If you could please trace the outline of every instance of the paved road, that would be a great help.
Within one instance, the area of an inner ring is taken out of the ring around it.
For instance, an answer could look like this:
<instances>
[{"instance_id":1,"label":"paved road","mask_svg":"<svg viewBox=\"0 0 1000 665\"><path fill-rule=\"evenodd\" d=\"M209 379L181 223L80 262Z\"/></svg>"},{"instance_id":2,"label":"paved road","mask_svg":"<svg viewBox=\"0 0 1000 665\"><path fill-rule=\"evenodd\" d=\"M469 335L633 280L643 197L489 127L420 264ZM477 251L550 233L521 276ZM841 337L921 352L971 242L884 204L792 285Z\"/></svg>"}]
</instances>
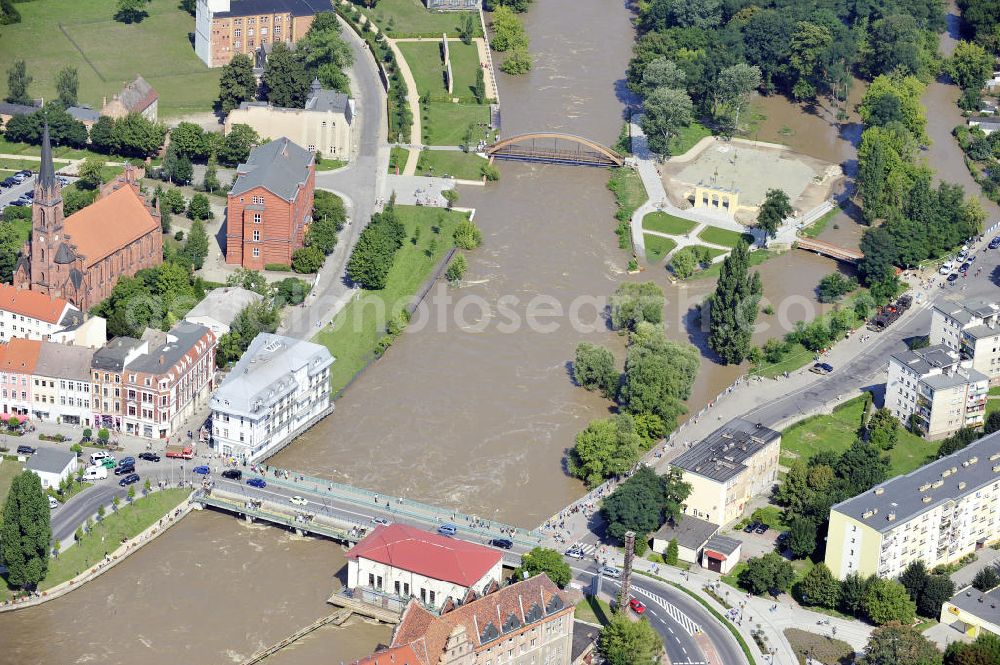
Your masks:
<instances>
[{"instance_id":1,"label":"paved road","mask_svg":"<svg viewBox=\"0 0 1000 665\"><path fill-rule=\"evenodd\" d=\"M389 160L389 147L387 143L386 102L378 72L366 45L346 24L343 35L353 51L355 63L349 72L358 110L355 129L356 155L348 167L332 172L317 172L316 188L332 191L344 198L347 204L349 221L340 234L336 249L327 259L312 293L304 305L289 314L279 331L283 334L308 340L337 313L355 290L346 277L346 265L358 236L376 209L376 200L382 198Z\"/></svg>"}]
</instances>

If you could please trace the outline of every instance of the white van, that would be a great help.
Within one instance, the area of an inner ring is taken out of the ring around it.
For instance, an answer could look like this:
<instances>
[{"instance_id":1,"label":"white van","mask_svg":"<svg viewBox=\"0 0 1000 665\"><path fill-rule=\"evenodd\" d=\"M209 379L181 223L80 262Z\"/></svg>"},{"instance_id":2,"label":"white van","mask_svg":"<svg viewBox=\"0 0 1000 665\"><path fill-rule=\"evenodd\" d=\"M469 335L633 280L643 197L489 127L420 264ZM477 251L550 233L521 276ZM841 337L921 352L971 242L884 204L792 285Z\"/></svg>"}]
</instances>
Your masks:
<instances>
[{"instance_id":1,"label":"white van","mask_svg":"<svg viewBox=\"0 0 1000 665\"><path fill-rule=\"evenodd\" d=\"M108 470L102 466L90 466L85 469L82 479L87 481L94 480L100 480L108 478Z\"/></svg>"},{"instance_id":2,"label":"white van","mask_svg":"<svg viewBox=\"0 0 1000 665\"><path fill-rule=\"evenodd\" d=\"M939 270L939 274L944 275L950 274L953 270L955 266L954 262L948 261L941 265Z\"/></svg>"},{"instance_id":3,"label":"white van","mask_svg":"<svg viewBox=\"0 0 1000 665\"><path fill-rule=\"evenodd\" d=\"M101 465L99 464L110 455L107 452L101 451L90 454L90 461L91 465Z\"/></svg>"}]
</instances>

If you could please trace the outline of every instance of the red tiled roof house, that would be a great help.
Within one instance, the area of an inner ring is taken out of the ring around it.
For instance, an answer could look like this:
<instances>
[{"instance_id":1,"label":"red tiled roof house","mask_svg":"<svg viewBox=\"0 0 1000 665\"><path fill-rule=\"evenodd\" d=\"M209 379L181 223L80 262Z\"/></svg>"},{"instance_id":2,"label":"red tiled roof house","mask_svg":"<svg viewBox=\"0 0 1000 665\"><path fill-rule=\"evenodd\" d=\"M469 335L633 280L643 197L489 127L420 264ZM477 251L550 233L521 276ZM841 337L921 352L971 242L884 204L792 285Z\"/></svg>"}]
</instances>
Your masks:
<instances>
[{"instance_id":1,"label":"red tiled roof house","mask_svg":"<svg viewBox=\"0 0 1000 665\"><path fill-rule=\"evenodd\" d=\"M348 552L348 588L366 588L403 598L417 598L427 607L438 611L449 599L458 604L468 597L471 590L478 597L500 583L502 571L502 554L497 550L473 543L432 533L401 524L378 527Z\"/></svg>"}]
</instances>

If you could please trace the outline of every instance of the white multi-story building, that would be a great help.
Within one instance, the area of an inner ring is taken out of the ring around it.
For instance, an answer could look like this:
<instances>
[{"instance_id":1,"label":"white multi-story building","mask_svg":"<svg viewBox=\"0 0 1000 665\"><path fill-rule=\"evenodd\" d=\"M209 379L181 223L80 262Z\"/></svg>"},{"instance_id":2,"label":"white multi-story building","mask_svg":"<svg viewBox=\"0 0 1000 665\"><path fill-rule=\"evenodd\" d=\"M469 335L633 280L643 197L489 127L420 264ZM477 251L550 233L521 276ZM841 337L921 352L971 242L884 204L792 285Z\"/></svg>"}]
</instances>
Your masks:
<instances>
[{"instance_id":1,"label":"white multi-story building","mask_svg":"<svg viewBox=\"0 0 1000 665\"><path fill-rule=\"evenodd\" d=\"M1 284L0 289L0 342L4 342L14 337L36 340L49 340L51 336L68 327L81 324L84 317L81 311L65 299L53 297L40 292L17 288L9 284Z\"/></svg>"},{"instance_id":2,"label":"white multi-story building","mask_svg":"<svg viewBox=\"0 0 1000 665\"><path fill-rule=\"evenodd\" d=\"M222 455L247 463L258 461L274 453L333 410L329 369L335 359L324 346L273 334L261 333L254 340L210 400L213 422L213 436L216 448Z\"/></svg>"},{"instance_id":3,"label":"white multi-story building","mask_svg":"<svg viewBox=\"0 0 1000 665\"><path fill-rule=\"evenodd\" d=\"M876 574L884 578L896 578L912 561L921 561L929 568L953 562L974 551L1000 539L1000 432L986 436L956 453L928 464L906 475L891 479L853 498L835 505L831 510L825 562L839 580L854 571L864 576Z\"/></svg>"},{"instance_id":4,"label":"white multi-story building","mask_svg":"<svg viewBox=\"0 0 1000 665\"><path fill-rule=\"evenodd\" d=\"M962 361L958 352L941 343L921 349L905 351L891 355L888 365L888 378L886 387L885 406L905 425L911 424L928 439L939 439L950 435L965 427L978 427L983 425L990 380L985 374L971 367L971 361Z\"/></svg>"},{"instance_id":5,"label":"white multi-story building","mask_svg":"<svg viewBox=\"0 0 1000 665\"><path fill-rule=\"evenodd\" d=\"M931 345L942 344L959 353L963 360L970 360L972 368L986 375L992 384L1000 383L1000 306L996 302L980 301L972 301L965 303L945 302L935 304L932 311L932 321L929 339Z\"/></svg>"},{"instance_id":6,"label":"white multi-story building","mask_svg":"<svg viewBox=\"0 0 1000 665\"><path fill-rule=\"evenodd\" d=\"M42 341L32 378L32 416L39 420L73 425L92 426L90 369L95 351L89 348Z\"/></svg>"}]
</instances>

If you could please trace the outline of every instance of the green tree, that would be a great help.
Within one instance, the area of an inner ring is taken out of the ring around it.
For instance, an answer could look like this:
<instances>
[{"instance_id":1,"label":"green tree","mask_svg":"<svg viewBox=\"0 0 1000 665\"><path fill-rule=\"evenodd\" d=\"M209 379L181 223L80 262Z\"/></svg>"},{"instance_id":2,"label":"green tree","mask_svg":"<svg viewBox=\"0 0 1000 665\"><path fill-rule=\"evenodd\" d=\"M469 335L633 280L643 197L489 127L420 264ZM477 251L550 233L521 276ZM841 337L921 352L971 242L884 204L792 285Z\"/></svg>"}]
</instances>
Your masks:
<instances>
[{"instance_id":1,"label":"green tree","mask_svg":"<svg viewBox=\"0 0 1000 665\"><path fill-rule=\"evenodd\" d=\"M203 128L199 125L189 122L182 122L170 132L170 145L180 157L182 155L194 160L204 159L208 156L210 147L208 138Z\"/></svg>"},{"instance_id":2,"label":"green tree","mask_svg":"<svg viewBox=\"0 0 1000 665\"><path fill-rule=\"evenodd\" d=\"M670 140L683 127L689 125L693 117L693 103L686 90L674 88L656 88L648 94L644 102L644 112L641 122L642 130L647 137L650 149L662 155L671 155Z\"/></svg>"},{"instance_id":3,"label":"green tree","mask_svg":"<svg viewBox=\"0 0 1000 665\"><path fill-rule=\"evenodd\" d=\"M222 69L220 77L218 103L222 113L227 114L232 110L240 106L241 102L254 100L257 88L257 82L253 72L253 62L250 55L242 54L236 54Z\"/></svg>"},{"instance_id":4,"label":"green tree","mask_svg":"<svg viewBox=\"0 0 1000 665\"><path fill-rule=\"evenodd\" d=\"M799 100L814 99L824 83L822 76L824 69L819 65L833 42L833 33L825 26L803 21L797 24L790 45L790 69L796 81L792 89L793 96Z\"/></svg>"},{"instance_id":5,"label":"green tree","mask_svg":"<svg viewBox=\"0 0 1000 665\"><path fill-rule=\"evenodd\" d=\"M747 244L741 241L723 262L715 292L708 300L709 332L708 342L711 349L717 353L725 364L737 364L742 362L750 351L752 331L758 312L758 305L762 291L759 273L749 274L749 253Z\"/></svg>"},{"instance_id":6,"label":"green tree","mask_svg":"<svg viewBox=\"0 0 1000 665\"><path fill-rule=\"evenodd\" d=\"M27 73L25 61L17 58L7 70L8 84L8 93L4 101L14 104L31 104L32 101L28 93L28 88L34 79Z\"/></svg>"},{"instance_id":7,"label":"green tree","mask_svg":"<svg viewBox=\"0 0 1000 665\"><path fill-rule=\"evenodd\" d=\"M672 538L669 542L664 557L664 562L669 565L677 566L679 559L679 546L676 538Z\"/></svg>"},{"instance_id":8,"label":"green tree","mask_svg":"<svg viewBox=\"0 0 1000 665\"><path fill-rule=\"evenodd\" d=\"M253 128L245 124L233 124L220 146L217 155L219 162L229 166L234 166L246 161L253 146L259 143L260 138Z\"/></svg>"},{"instance_id":9,"label":"green tree","mask_svg":"<svg viewBox=\"0 0 1000 665\"><path fill-rule=\"evenodd\" d=\"M508 55L500 65L500 69L505 73L515 76L529 72L533 65L533 59L527 48L522 46L518 46L511 49Z\"/></svg>"},{"instance_id":10,"label":"green tree","mask_svg":"<svg viewBox=\"0 0 1000 665\"><path fill-rule=\"evenodd\" d=\"M455 243L459 248L467 250L475 249L481 245L482 241L482 234L479 228L472 220L466 219L462 219L456 227L453 233L453 238Z\"/></svg>"},{"instance_id":11,"label":"green tree","mask_svg":"<svg viewBox=\"0 0 1000 665\"><path fill-rule=\"evenodd\" d=\"M200 221L206 219L210 219L214 217L208 197L201 193L195 193L189 203L187 210L187 215L189 219Z\"/></svg>"},{"instance_id":12,"label":"green tree","mask_svg":"<svg viewBox=\"0 0 1000 665\"><path fill-rule=\"evenodd\" d=\"M218 178L216 165L214 161L210 161L207 166L203 181L203 188L208 192L213 193L221 188L221 185Z\"/></svg>"},{"instance_id":13,"label":"green tree","mask_svg":"<svg viewBox=\"0 0 1000 665\"><path fill-rule=\"evenodd\" d=\"M131 503L134 501L136 494L134 485L129 485L127 496L128 502ZM147 481L148 483L148 478Z\"/></svg>"},{"instance_id":14,"label":"green tree","mask_svg":"<svg viewBox=\"0 0 1000 665\"><path fill-rule=\"evenodd\" d=\"M857 571L849 574L841 581L839 609L848 614L856 616L860 616L862 612L863 608L862 602L871 578L864 578Z\"/></svg>"},{"instance_id":15,"label":"green tree","mask_svg":"<svg viewBox=\"0 0 1000 665\"><path fill-rule=\"evenodd\" d=\"M333 224L336 231L339 231L343 226L346 220L346 211L343 200L338 196L328 191L317 189L314 194L313 212L312 214L314 222L317 221L329 222Z\"/></svg>"},{"instance_id":16,"label":"green tree","mask_svg":"<svg viewBox=\"0 0 1000 665\"><path fill-rule=\"evenodd\" d=\"M587 342L580 342L576 349L573 370L574 378L578 384L591 391L596 390L608 399L612 399L617 392L620 374L616 367L614 356L607 348Z\"/></svg>"},{"instance_id":17,"label":"green tree","mask_svg":"<svg viewBox=\"0 0 1000 665\"><path fill-rule=\"evenodd\" d=\"M661 288L654 282L635 283L631 282L626 282L619 285L611 299L610 312L612 327L617 330L635 330L639 322L648 322L658 324L662 322L665 303L665 297Z\"/></svg>"},{"instance_id":18,"label":"green tree","mask_svg":"<svg viewBox=\"0 0 1000 665\"><path fill-rule=\"evenodd\" d=\"M988 566L978 571L972 582L972 586L978 590L984 592L988 591L1000 585L1000 573L995 566Z\"/></svg>"},{"instance_id":19,"label":"green tree","mask_svg":"<svg viewBox=\"0 0 1000 665\"><path fill-rule=\"evenodd\" d=\"M973 643L967 644L957 640L951 642L945 651L944 662L948 665L994 665L1000 661L1000 638L983 630Z\"/></svg>"},{"instance_id":20,"label":"green tree","mask_svg":"<svg viewBox=\"0 0 1000 665\"><path fill-rule=\"evenodd\" d=\"M189 216L192 216L193 221L182 251L182 255L188 258L196 270L201 269L209 251L209 239L204 227L200 214L197 210L194 216L190 215L191 207L189 207ZM192 207L197 205L195 203L199 196L205 196L200 194L196 194L192 199Z\"/></svg>"},{"instance_id":21,"label":"green tree","mask_svg":"<svg viewBox=\"0 0 1000 665\"><path fill-rule=\"evenodd\" d=\"M309 90L310 80L303 61L299 54L291 50L284 41L274 42L271 52L268 57L263 77L263 86L266 94L267 100L276 106L288 108L303 108Z\"/></svg>"},{"instance_id":22,"label":"green tree","mask_svg":"<svg viewBox=\"0 0 1000 665\"><path fill-rule=\"evenodd\" d=\"M929 576L917 602L917 610L920 615L935 619L940 616L942 605L956 593L955 585L947 575L934 574Z\"/></svg>"},{"instance_id":23,"label":"green tree","mask_svg":"<svg viewBox=\"0 0 1000 665\"><path fill-rule=\"evenodd\" d=\"M175 214L182 213L187 209L187 204L181 191L176 188L167 188L159 199L161 208L166 208L169 212Z\"/></svg>"},{"instance_id":24,"label":"green tree","mask_svg":"<svg viewBox=\"0 0 1000 665\"><path fill-rule=\"evenodd\" d=\"M740 115L749 103L753 92L761 86L762 78L761 67L744 63L739 63L720 70L716 96L717 102L730 118L733 131L738 132Z\"/></svg>"},{"instance_id":25,"label":"green tree","mask_svg":"<svg viewBox=\"0 0 1000 665\"><path fill-rule=\"evenodd\" d=\"M530 577L544 572L554 584L561 588L565 587L572 578L572 571L560 553L552 549L538 546L521 556L521 566L515 573L514 577L518 579L523 576L519 573L526 572Z\"/></svg>"},{"instance_id":26,"label":"green tree","mask_svg":"<svg viewBox=\"0 0 1000 665\"><path fill-rule=\"evenodd\" d=\"M79 81L78 73L76 68L71 66L66 66L58 72L56 80L56 89L59 103L67 108L76 106L77 100Z\"/></svg>"},{"instance_id":27,"label":"green tree","mask_svg":"<svg viewBox=\"0 0 1000 665\"><path fill-rule=\"evenodd\" d=\"M453 189L447 189L442 191L442 196L445 200L449 209L453 207L457 203L459 199L459 194L457 190Z\"/></svg>"},{"instance_id":28,"label":"green tree","mask_svg":"<svg viewBox=\"0 0 1000 665\"><path fill-rule=\"evenodd\" d=\"M909 596L907 590L900 582L874 577L868 583L861 602L862 609L869 620L880 626L896 621L906 624L912 623L915 617L916 608L914 603Z\"/></svg>"},{"instance_id":29,"label":"green tree","mask_svg":"<svg viewBox=\"0 0 1000 665\"><path fill-rule=\"evenodd\" d=\"M654 414L661 419L666 430L671 430L675 427L677 417L685 412L684 400L688 399L700 362L700 354L693 346L667 339L662 326L642 321L630 337L630 342L626 357L624 381L618 397L624 409L632 414Z\"/></svg>"},{"instance_id":30,"label":"green tree","mask_svg":"<svg viewBox=\"0 0 1000 665\"><path fill-rule=\"evenodd\" d=\"M633 623L625 613L619 612L612 617L610 623L601 630L598 642L598 651L608 665L653 665L660 662L663 646L659 636L644 617Z\"/></svg>"},{"instance_id":31,"label":"green tree","mask_svg":"<svg viewBox=\"0 0 1000 665\"><path fill-rule=\"evenodd\" d=\"M793 210L790 204L788 195L781 189L769 189L766 193L765 199L759 209L757 219L757 227L765 232L768 237L774 238L784 219L792 214Z\"/></svg>"},{"instance_id":32,"label":"green tree","mask_svg":"<svg viewBox=\"0 0 1000 665\"><path fill-rule=\"evenodd\" d=\"M127 24L139 23L149 15L146 9L149 0L117 0L116 9L114 16L114 20Z\"/></svg>"},{"instance_id":33,"label":"green tree","mask_svg":"<svg viewBox=\"0 0 1000 665\"><path fill-rule=\"evenodd\" d=\"M990 434L1000 430L1000 411L993 411L987 416L984 428L984 434Z\"/></svg>"},{"instance_id":34,"label":"green tree","mask_svg":"<svg viewBox=\"0 0 1000 665\"><path fill-rule=\"evenodd\" d=\"M92 190L100 187L103 183L103 174L104 160L97 157L87 157L78 170L79 179L77 186Z\"/></svg>"},{"instance_id":35,"label":"green tree","mask_svg":"<svg viewBox=\"0 0 1000 665\"><path fill-rule=\"evenodd\" d=\"M870 417L866 427L869 443L880 450L890 450L895 446L901 427L899 422L888 408L882 407L874 411Z\"/></svg>"},{"instance_id":36,"label":"green tree","mask_svg":"<svg viewBox=\"0 0 1000 665\"><path fill-rule=\"evenodd\" d=\"M767 592L782 592L788 589L794 577L794 571L791 564L777 553L769 552L760 557L752 557L746 562L746 566L739 575L740 586L757 595Z\"/></svg>"},{"instance_id":37,"label":"green tree","mask_svg":"<svg viewBox=\"0 0 1000 665\"><path fill-rule=\"evenodd\" d=\"M625 413L609 418L591 421L585 430L577 434L574 447L570 450L568 464L570 474L583 480L591 487L597 486L605 479L613 476L622 475L632 468L638 460L643 442L635 429L634 419Z\"/></svg>"},{"instance_id":38,"label":"green tree","mask_svg":"<svg viewBox=\"0 0 1000 665\"><path fill-rule=\"evenodd\" d=\"M276 285L275 301L279 306L288 305L297 305L303 302L310 289L309 284L303 280L289 277L282 280Z\"/></svg>"},{"instance_id":39,"label":"green tree","mask_svg":"<svg viewBox=\"0 0 1000 665\"><path fill-rule=\"evenodd\" d=\"M804 605L818 606L832 609L837 607L840 597L840 584L833 576L827 566L821 562L810 569L798 584L797 589Z\"/></svg>"},{"instance_id":40,"label":"green tree","mask_svg":"<svg viewBox=\"0 0 1000 665\"><path fill-rule=\"evenodd\" d=\"M685 88L686 74L675 62L660 55L648 63L643 70L641 84L638 91L647 94L658 88L681 89Z\"/></svg>"},{"instance_id":41,"label":"green tree","mask_svg":"<svg viewBox=\"0 0 1000 665\"><path fill-rule=\"evenodd\" d=\"M823 303L832 303L838 301L845 295L857 287L857 282L850 278L844 277L840 272L833 272L823 277L820 282L817 288L818 300Z\"/></svg>"},{"instance_id":42,"label":"green tree","mask_svg":"<svg viewBox=\"0 0 1000 665\"><path fill-rule=\"evenodd\" d=\"M951 58L947 62L945 68L948 74L957 85L964 90L980 91L993 72L994 58L983 46L973 42L963 41L957 42Z\"/></svg>"},{"instance_id":43,"label":"green tree","mask_svg":"<svg viewBox=\"0 0 1000 665\"><path fill-rule=\"evenodd\" d=\"M483 104L487 102L487 96L484 73L482 68L478 68L476 75L476 80L473 89L473 93L478 103Z\"/></svg>"},{"instance_id":44,"label":"green tree","mask_svg":"<svg viewBox=\"0 0 1000 665\"><path fill-rule=\"evenodd\" d=\"M101 152L110 153L114 151L116 147L114 136L114 130L115 120L107 116L100 116L98 120L90 127L90 139L92 148Z\"/></svg>"},{"instance_id":45,"label":"green tree","mask_svg":"<svg viewBox=\"0 0 1000 665\"><path fill-rule=\"evenodd\" d=\"M492 18L492 25L494 32L494 36L490 43L493 50L503 52L520 48L526 49L528 45L528 37L520 20L511 9L505 6L499 6L494 12Z\"/></svg>"},{"instance_id":46,"label":"green tree","mask_svg":"<svg viewBox=\"0 0 1000 665\"><path fill-rule=\"evenodd\" d=\"M113 138L115 150L123 155L144 158L153 154L160 149L163 144L166 133L166 129L162 124L151 121L139 114L134 112L114 121Z\"/></svg>"},{"instance_id":47,"label":"green tree","mask_svg":"<svg viewBox=\"0 0 1000 665\"><path fill-rule=\"evenodd\" d=\"M318 218L314 217L305 238L305 245L308 247L316 247L326 256L333 252L338 240L338 225L333 217L324 217Z\"/></svg>"},{"instance_id":48,"label":"green tree","mask_svg":"<svg viewBox=\"0 0 1000 665\"><path fill-rule=\"evenodd\" d=\"M292 267L295 272L306 274L311 274L317 272L322 266L325 260L323 252L317 247L312 246L299 249L294 252L292 258Z\"/></svg>"},{"instance_id":49,"label":"green tree","mask_svg":"<svg viewBox=\"0 0 1000 665\"><path fill-rule=\"evenodd\" d=\"M374 290L383 288L389 271L393 264L397 252L406 237L406 229L396 216L394 205L390 204L382 212L372 215L371 221L360 234L347 266L347 273L352 281L367 289Z\"/></svg>"},{"instance_id":50,"label":"green tree","mask_svg":"<svg viewBox=\"0 0 1000 665\"><path fill-rule=\"evenodd\" d=\"M46 496L43 492L39 475L26 470L14 477L9 488L3 512L3 520L0 524L0 559L7 568L7 584L16 588L29 588L38 584L45 576L48 570L48 553L51 536L50 513Z\"/></svg>"},{"instance_id":51,"label":"green tree","mask_svg":"<svg viewBox=\"0 0 1000 665\"><path fill-rule=\"evenodd\" d=\"M657 529L666 521L677 523L682 519L682 505L690 494L691 486L683 481L682 474L674 468L663 476L659 476L651 469L643 465L631 476L602 501L601 511L607 523L607 535L622 542L626 532L631 531L643 536Z\"/></svg>"},{"instance_id":52,"label":"green tree","mask_svg":"<svg viewBox=\"0 0 1000 665\"><path fill-rule=\"evenodd\" d=\"M789 533L788 546L795 558L804 558L812 554L815 550L817 546L817 531L815 523L811 520L799 517L791 521Z\"/></svg>"},{"instance_id":53,"label":"green tree","mask_svg":"<svg viewBox=\"0 0 1000 665\"><path fill-rule=\"evenodd\" d=\"M942 655L937 649L935 645L914 628L894 621L872 631L866 646L864 656L858 661L861 665L942 665Z\"/></svg>"},{"instance_id":54,"label":"green tree","mask_svg":"<svg viewBox=\"0 0 1000 665\"><path fill-rule=\"evenodd\" d=\"M445 274L447 281L454 283L459 282L463 277L467 268L467 262L465 256L460 253L456 253L448 267Z\"/></svg>"}]
</instances>

